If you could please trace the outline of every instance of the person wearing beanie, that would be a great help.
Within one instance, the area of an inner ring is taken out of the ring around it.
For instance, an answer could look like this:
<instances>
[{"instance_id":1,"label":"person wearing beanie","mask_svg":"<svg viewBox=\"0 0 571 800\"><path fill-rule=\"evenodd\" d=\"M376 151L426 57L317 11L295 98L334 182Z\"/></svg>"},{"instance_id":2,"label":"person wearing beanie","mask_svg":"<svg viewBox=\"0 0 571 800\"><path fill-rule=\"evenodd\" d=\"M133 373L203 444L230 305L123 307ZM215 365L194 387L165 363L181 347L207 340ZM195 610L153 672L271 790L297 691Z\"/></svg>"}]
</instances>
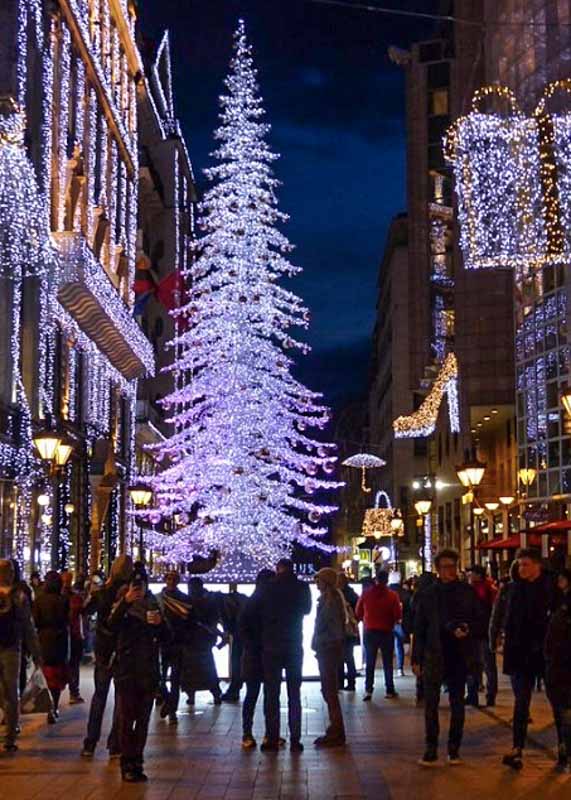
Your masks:
<instances>
[{"instance_id":1,"label":"person wearing beanie","mask_svg":"<svg viewBox=\"0 0 571 800\"><path fill-rule=\"evenodd\" d=\"M94 679L95 689L91 703L86 734L81 755L86 758L93 757L101 732L102 723L112 678L111 661L115 649L116 637L108 625L109 616L118 593L121 588L128 585L134 570L133 560L127 555L120 555L112 562L109 579L103 588L98 582L92 581L90 592L84 604L85 615L96 614L96 626L94 650L95 661L94 666ZM107 741L107 745L111 759L120 755L118 738L117 719L117 704L114 706L113 725Z\"/></svg>"},{"instance_id":2,"label":"person wearing beanie","mask_svg":"<svg viewBox=\"0 0 571 800\"><path fill-rule=\"evenodd\" d=\"M19 728L19 701L21 653L24 645L37 666L42 662L39 641L32 620L29 603L24 593L20 592L15 582L15 575L12 563L8 560L0 560L0 695L3 699L7 727L3 750L14 753L17 749L16 740Z\"/></svg>"},{"instance_id":3,"label":"person wearing beanie","mask_svg":"<svg viewBox=\"0 0 571 800\"><path fill-rule=\"evenodd\" d=\"M316 573L316 581L320 594L318 602L312 644L318 662L322 694L328 708L329 718L329 725L324 735L317 738L314 743L318 748L341 746L345 744L345 728L338 693L339 688L338 679L340 666L343 661L343 653L347 613L343 596L337 587L338 572L331 568L323 568Z\"/></svg>"}]
</instances>

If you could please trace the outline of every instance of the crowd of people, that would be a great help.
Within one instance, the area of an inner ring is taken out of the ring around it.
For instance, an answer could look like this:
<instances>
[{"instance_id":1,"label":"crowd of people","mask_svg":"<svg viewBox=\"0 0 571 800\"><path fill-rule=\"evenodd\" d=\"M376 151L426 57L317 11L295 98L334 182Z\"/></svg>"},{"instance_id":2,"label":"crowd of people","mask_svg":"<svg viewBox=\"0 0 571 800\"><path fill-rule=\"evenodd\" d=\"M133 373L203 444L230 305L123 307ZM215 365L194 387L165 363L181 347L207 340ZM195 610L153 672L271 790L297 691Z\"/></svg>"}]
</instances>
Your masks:
<instances>
[{"instance_id":1,"label":"crowd of people","mask_svg":"<svg viewBox=\"0 0 571 800\"><path fill-rule=\"evenodd\" d=\"M208 592L199 577L190 578L187 593L179 589L180 575L173 570L165 576L165 588L156 596L151 593L145 566L124 555L114 560L107 579L97 573L87 582L66 572L32 576L29 585L22 580L15 560L0 560L0 699L6 728L4 751L16 752L19 732L19 699L27 684L30 666L41 672L50 696L47 724L57 724L62 692L68 687L70 705L84 703L80 690L80 664L92 653L94 687L81 756L92 759L99 742L110 689L114 685L114 708L107 743L110 758L119 758L123 780L136 783L148 780L142 767L149 723L155 704L161 717L176 726L182 693L191 706L198 691L210 691L214 704L238 702L245 684L242 712L242 748L249 751L257 747L253 726L255 710L263 688L265 733L259 749L276 753L287 744L280 728L280 694L283 675L287 689L289 744L292 753L303 752L301 691L303 659L303 621L313 605L309 584L297 578L291 560L281 559L273 570L260 571L253 594ZM315 577L319 594L311 646L316 656L329 725L313 744L318 748L342 747L347 741L339 691L356 692L355 647L362 643L365 656L364 702L372 701L378 652L381 656L386 700L396 700L395 675L404 676L405 648L410 645L410 663L416 678L416 703L424 706L426 748L419 764L427 768L438 763L440 697L444 689L451 709L447 751L450 765L459 765L466 705L479 706L481 691L485 691L485 706L494 707L498 688L497 653L503 652L503 672L509 675L514 696L513 749L502 757L505 766L521 770L533 691L543 683L551 704L558 738L558 771L569 771L571 763L571 603L571 572L550 573L534 549L520 550L509 575L496 584L479 564L460 574L458 553L445 549L435 557L436 574L429 573L402 583L399 575L382 570L363 580L359 596L345 574L332 568L322 568ZM222 694L212 649L231 643L230 683Z\"/></svg>"}]
</instances>

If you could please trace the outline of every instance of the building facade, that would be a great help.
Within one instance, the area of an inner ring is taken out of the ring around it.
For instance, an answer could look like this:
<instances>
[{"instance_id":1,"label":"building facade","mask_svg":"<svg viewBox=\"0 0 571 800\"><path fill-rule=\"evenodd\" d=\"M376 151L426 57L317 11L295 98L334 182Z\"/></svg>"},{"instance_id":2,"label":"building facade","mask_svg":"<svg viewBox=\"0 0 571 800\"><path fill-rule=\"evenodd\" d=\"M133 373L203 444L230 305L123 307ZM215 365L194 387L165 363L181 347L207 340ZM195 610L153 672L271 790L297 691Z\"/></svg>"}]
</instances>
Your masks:
<instances>
[{"instance_id":1,"label":"building facade","mask_svg":"<svg viewBox=\"0 0 571 800\"><path fill-rule=\"evenodd\" d=\"M0 6L0 168L18 170L19 182L3 183L0 207L1 254L0 331L0 555L15 555L28 569L71 568L80 571L107 567L116 553L131 547L134 525L129 512L128 484L136 474L136 419L158 436L163 419L151 406L169 389L161 376L153 383L156 363L164 367L163 345L173 332L169 311L180 299L180 272L188 263L194 193L190 162L174 113L167 36L150 61L142 58L136 39L136 7L129 0L6 0ZM161 287L143 307L135 308L137 279L143 277L149 261ZM59 441L52 458L40 458L37 442L49 443ZM33 233L29 217L32 206L39 223Z\"/></svg>"}]
</instances>

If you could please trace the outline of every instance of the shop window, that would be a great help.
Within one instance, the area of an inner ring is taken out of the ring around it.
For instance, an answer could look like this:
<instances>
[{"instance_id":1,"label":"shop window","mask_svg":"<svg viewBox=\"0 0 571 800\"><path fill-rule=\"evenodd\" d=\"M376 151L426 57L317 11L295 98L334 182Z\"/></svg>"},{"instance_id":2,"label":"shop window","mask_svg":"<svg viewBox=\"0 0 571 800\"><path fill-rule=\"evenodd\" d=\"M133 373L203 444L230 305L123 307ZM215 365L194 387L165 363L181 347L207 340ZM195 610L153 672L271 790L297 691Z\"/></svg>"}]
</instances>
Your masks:
<instances>
[{"instance_id":1,"label":"shop window","mask_svg":"<svg viewBox=\"0 0 571 800\"><path fill-rule=\"evenodd\" d=\"M447 88L441 88L432 92L430 96L430 114L434 116L441 116L448 115L449 111L449 93Z\"/></svg>"}]
</instances>

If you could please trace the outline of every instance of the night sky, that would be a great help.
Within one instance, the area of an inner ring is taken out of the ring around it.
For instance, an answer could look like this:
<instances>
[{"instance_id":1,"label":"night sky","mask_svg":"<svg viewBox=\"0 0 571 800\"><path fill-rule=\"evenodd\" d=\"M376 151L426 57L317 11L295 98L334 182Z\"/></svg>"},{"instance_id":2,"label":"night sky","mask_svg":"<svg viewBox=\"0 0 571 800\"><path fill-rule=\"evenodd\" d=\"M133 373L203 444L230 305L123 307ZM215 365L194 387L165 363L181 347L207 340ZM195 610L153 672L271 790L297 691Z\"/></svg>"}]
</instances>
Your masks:
<instances>
[{"instance_id":1,"label":"night sky","mask_svg":"<svg viewBox=\"0 0 571 800\"><path fill-rule=\"evenodd\" d=\"M313 389L324 392L328 403L336 407L365 390L376 297L377 274L389 220L405 207L404 73L386 56L389 44L407 48L412 41L432 36L433 23L316 4L306 0L138 0L143 35L158 41L165 27L170 30L176 109L187 141L199 188L204 186L202 169L211 163L212 133L217 125L218 99L229 64L233 32L238 18L243 16L254 51L268 121L272 126L270 146L282 156L275 166L277 177L284 183L279 192L280 208L292 216L284 231L296 248L291 259L305 270L288 287L303 297L312 314L312 325L306 336L314 351L302 361L297 375ZM383 6L433 12L437 0L384 0Z\"/></svg>"}]
</instances>

